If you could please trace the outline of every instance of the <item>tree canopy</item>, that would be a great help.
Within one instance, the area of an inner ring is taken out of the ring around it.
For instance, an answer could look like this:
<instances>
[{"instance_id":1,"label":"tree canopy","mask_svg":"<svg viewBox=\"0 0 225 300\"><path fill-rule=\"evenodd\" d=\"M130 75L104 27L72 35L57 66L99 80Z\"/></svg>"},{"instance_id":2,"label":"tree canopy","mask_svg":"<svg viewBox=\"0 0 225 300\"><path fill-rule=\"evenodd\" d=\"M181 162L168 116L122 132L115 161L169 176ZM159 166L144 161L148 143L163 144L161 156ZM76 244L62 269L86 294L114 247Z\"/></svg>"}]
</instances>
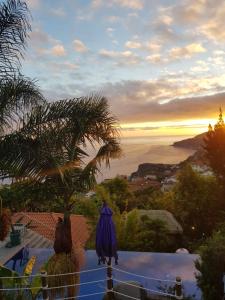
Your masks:
<instances>
[{"instance_id":1,"label":"tree canopy","mask_svg":"<svg viewBox=\"0 0 225 300\"><path fill-rule=\"evenodd\" d=\"M199 250L201 259L196 261L196 267L201 273L197 275L197 279L198 285L202 291L204 300L209 300L222 299L224 294L223 287L223 276L225 272L225 227L222 225L221 229L216 232L201 246Z\"/></svg>"},{"instance_id":2,"label":"tree canopy","mask_svg":"<svg viewBox=\"0 0 225 300\"><path fill-rule=\"evenodd\" d=\"M31 30L30 21L30 14L27 6L25 2L20 0L8 0L1 3L0 6L0 77L13 74L17 71L20 65L20 61L23 56L27 43L27 39Z\"/></svg>"},{"instance_id":3,"label":"tree canopy","mask_svg":"<svg viewBox=\"0 0 225 300\"><path fill-rule=\"evenodd\" d=\"M225 150L225 126L223 118L222 110L220 107L220 111L218 120L214 127L214 129L210 124L208 132L205 139L204 140L205 145L204 146L206 156L208 160L208 162L213 171L216 175L219 180L219 181L225 188L225 154L224 156Z\"/></svg>"}]
</instances>

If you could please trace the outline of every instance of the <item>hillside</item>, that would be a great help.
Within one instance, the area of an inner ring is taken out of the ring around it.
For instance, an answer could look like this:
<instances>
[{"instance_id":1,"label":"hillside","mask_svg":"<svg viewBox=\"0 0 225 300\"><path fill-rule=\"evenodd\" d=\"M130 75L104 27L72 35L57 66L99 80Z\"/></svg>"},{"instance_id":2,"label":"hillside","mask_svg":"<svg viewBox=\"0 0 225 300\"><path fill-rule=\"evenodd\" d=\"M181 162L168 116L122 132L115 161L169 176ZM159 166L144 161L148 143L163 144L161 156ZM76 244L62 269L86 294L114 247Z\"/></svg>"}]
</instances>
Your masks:
<instances>
[{"instance_id":1,"label":"hillside","mask_svg":"<svg viewBox=\"0 0 225 300\"><path fill-rule=\"evenodd\" d=\"M203 143L203 140L206 135L206 133L202 133L192 138L190 138L176 142L172 145L175 147L179 147L191 149L198 150L202 147Z\"/></svg>"}]
</instances>

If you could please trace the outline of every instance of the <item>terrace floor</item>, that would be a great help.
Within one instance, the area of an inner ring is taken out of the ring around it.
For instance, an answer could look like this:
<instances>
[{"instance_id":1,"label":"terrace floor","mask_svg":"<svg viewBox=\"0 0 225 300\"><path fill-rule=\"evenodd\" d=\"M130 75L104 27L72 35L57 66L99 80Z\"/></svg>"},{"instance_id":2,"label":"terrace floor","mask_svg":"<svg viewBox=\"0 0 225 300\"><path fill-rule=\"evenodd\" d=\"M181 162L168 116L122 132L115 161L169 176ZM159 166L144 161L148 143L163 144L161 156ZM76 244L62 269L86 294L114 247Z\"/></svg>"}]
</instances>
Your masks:
<instances>
[{"instance_id":1,"label":"terrace floor","mask_svg":"<svg viewBox=\"0 0 225 300\"><path fill-rule=\"evenodd\" d=\"M30 248L52 248L52 242L44 237L33 231L29 229L27 229L25 234L24 235L21 240L21 244L20 245L9 248L6 247L6 244L10 241L9 236L8 236L4 242L0 242L0 265L3 265L8 261L17 253L23 248L26 246Z\"/></svg>"}]
</instances>

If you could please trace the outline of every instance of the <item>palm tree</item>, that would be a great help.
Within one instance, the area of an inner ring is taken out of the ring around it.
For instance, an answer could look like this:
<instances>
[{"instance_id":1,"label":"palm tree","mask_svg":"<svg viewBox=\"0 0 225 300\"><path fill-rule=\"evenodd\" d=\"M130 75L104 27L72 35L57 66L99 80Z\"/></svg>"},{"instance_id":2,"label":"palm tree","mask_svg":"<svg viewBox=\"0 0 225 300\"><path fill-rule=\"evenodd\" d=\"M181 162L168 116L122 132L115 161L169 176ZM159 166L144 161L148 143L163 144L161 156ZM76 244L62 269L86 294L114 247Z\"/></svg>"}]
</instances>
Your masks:
<instances>
[{"instance_id":1,"label":"palm tree","mask_svg":"<svg viewBox=\"0 0 225 300\"><path fill-rule=\"evenodd\" d=\"M6 132L13 131L19 120L22 121L24 114L32 109L36 105L44 103L45 101L35 82L21 75L17 76L0 78L0 134L4 134Z\"/></svg>"},{"instance_id":2,"label":"palm tree","mask_svg":"<svg viewBox=\"0 0 225 300\"><path fill-rule=\"evenodd\" d=\"M26 47L26 42L30 29L31 31L30 20L30 15L26 4L24 1L16 0L8 0L0 4L0 76L2 77L8 74L12 74L17 70L20 65L20 59L23 58L23 54Z\"/></svg>"},{"instance_id":3,"label":"palm tree","mask_svg":"<svg viewBox=\"0 0 225 300\"><path fill-rule=\"evenodd\" d=\"M71 233L70 214L71 209L74 204L72 200L72 195L87 191L95 185L95 177L102 163L109 165L111 158L117 158L121 151L118 139L117 121L110 113L106 98L96 95L88 97L84 97L68 100L63 100L52 103L45 104L34 108L24 119L19 130L4 136L0 139L0 178L10 177L22 181L26 181L34 185L42 183L46 186L51 187L57 197L63 198L63 206L64 218L59 220L56 229L54 247L56 255L67 254L73 259L73 249ZM95 155L91 154L89 150L91 145L95 151ZM55 259L53 259L53 265L57 266ZM62 260L62 255L58 258ZM68 261L68 257L64 260ZM76 264L74 261L74 269Z\"/></svg>"},{"instance_id":4,"label":"palm tree","mask_svg":"<svg viewBox=\"0 0 225 300\"><path fill-rule=\"evenodd\" d=\"M30 31L31 31L30 20L30 14L26 4L24 1L16 0L8 0L0 4L0 134L13 128L18 118L22 118L23 114L35 105L43 103L44 99L34 81L24 77L19 72L20 63L27 45L26 41Z\"/></svg>"},{"instance_id":5,"label":"palm tree","mask_svg":"<svg viewBox=\"0 0 225 300\"><path fill-rule=\"evenodd\" d=\"M23 54L26 47L26 39L31 28L29 23L30 15L25 2L18 0L8 0L0 4L0 135L14 131L17 123L22 120L24 113L28 111L34 106L38 104L44 103L44 99L34 81L24 77L19 72L20 60L23 58ZM5 229L1 238L4 239L8 232L10 215L8 210L1 210L0 223L1 227Z\"/></svg>"}]
</instances>

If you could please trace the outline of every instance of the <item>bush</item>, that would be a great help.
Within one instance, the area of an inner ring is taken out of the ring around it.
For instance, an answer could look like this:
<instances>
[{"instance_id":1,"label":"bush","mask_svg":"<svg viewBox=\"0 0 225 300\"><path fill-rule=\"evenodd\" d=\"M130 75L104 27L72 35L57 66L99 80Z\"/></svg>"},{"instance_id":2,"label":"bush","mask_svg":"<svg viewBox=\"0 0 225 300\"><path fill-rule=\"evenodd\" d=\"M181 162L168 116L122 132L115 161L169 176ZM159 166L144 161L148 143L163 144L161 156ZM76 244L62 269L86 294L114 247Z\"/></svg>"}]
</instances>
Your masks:
<instances>
[{"instance_id":1,"label":"bush","mask_svg":"<svg viewBox=\"0 0 225 300\"><path fill-rule=\"evenodd\" d=\"M224 295L223 290L223 275L225 271L225 225L221 229L216 232L206 241L204 245L201 246L199 250L201 259L196 261L196 267L200 274L196 275L198 285L202 291L204 300L209 300L222 299L223 295Z\"/></svg>"}]
</instances>

